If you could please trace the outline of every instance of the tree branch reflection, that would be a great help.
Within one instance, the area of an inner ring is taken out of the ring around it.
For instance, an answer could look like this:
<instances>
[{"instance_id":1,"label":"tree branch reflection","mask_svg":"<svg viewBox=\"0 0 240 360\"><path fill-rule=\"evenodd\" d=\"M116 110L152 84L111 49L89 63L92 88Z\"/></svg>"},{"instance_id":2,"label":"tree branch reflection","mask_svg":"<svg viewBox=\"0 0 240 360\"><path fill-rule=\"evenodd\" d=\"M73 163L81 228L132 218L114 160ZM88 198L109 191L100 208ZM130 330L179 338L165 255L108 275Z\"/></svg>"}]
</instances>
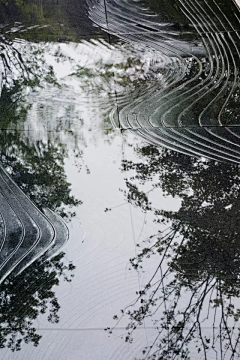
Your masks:
<instances>
[{"instance_id":1,"label":"tree branch reflection","mask_svg":"<svg viewBox=\"0 0 240 360\"><path fill-rule=\"evenodd\" d=\"M240 355L239 349L240 333L239 325L240 311L239 303L240 289L239 275L240 271L239 210L239 189L240 185L239 166L205 159L198 159L164 149L148 146L138 147L136 150L140 158L138 162L123 160L122 171L134 171L134 175L126 179L125 198L133 205L139 207L145 212L153 212L155 221L160 227L159 233L147 239L143 246L139 245L139 254L130 260L132 267L141 272L152 259L159 257L158 266L146 284L138 293L136 301L122 311L122 316L128 316L130 321L127 327L126 341L133 342L135 329L142 326L147 319L151 319L152 323L156 330L156 336L151 345L143 350L142 359L192 359L197 353L201 353L204 359L211 359L213 355L218 359L233 359ZM161 188L166 196L178 197L181 201L180 209L174 211L168 211L153 207L148 198L148 194L140 188L148 183L155 189Z\"/></svg>"}]
</instances>

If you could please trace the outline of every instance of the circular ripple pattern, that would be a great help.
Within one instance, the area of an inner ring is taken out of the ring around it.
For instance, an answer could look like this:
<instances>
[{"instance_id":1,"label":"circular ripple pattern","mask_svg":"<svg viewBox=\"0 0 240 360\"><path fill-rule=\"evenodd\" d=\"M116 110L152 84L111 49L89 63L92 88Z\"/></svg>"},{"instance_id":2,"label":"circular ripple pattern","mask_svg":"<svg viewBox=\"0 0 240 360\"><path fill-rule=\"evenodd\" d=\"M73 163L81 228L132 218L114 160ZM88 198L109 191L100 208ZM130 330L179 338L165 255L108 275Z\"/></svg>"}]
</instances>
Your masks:
<instances>
[{"instance_id":1,"label":"circular ripple pattern","mask_svg":"<svg viewBox=\"0 0 240 360\"><path fill-rule=\"evenodd\" d=\"M128 41L137 42L140 46L154 49L159 55L174 59L169 76L164 87L152 84L148 87L153 90L139 96L141 100L133 97L123 106L119 105L118 111L112 112L112 122L118 128L130 130L143 138L150 143L167 147L192 156L202 156L217 160L230 161L236 163L240 162L239 132L240 118L239 112L240 96L240 80L239 76L240 60L239 46L240 42L240 28L239 11L234 3L226 0L221 1L191 0L179 0L177 4L180 14L186 18L187 27L168 22L148 9L142 3L131 0L87 0L89 8L89 17L98 25L110 33Z\"/></svg>"}]
</instances>

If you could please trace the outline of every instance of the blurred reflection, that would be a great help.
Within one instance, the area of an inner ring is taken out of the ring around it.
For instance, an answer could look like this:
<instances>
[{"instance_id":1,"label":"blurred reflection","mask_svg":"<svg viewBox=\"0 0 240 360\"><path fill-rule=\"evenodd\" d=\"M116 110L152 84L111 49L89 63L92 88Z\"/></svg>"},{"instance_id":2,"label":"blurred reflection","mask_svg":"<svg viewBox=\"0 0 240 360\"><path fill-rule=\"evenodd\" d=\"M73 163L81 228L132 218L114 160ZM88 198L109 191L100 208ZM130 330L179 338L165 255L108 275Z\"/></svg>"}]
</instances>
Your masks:
<instances>
[{"instance_id":1,"label":"blurred reflection","mask_svg":"<svg viewBox=\"0 0 240 360\"><path fill-rule=\"evenodd\" d=\"M159 256L159 263L155 271L138 294L136 301L122 311L122 316L127 316L130 320L127 330L126 341L133 341L135 328L145 325L145 321L151 321L156 330L155 340L144 349L141 359L186 359L199 358L201 352L204 359L234 359L240 356L239 347L240 335L239 326L240 309L239 305L240 289L239 283L240 267L239 191L240 187L239 166L203 159L198 159L168 150L164 150L151 146L139 147L136 150L139 156L139 162L132 162L125 159L122 163L122 170L131 173L132 177L126 179L127 190L125 194L127 201L146 212L152 212L155 216L154 222L159 223L159 232L139 244L139 254L131 260L132 267L142 273L149 262ZM167 211L153 205L155 192L159 188L163 189L165 195L177 197L182 201L178 211ZM146 185L150 185L150 191L145 192Z\"/></svg>"},{"instance_id":2,"label":"blurred reflection","mask_svg":"<svg viewBox=\"0 0 240 360\"><path fill-rule=\"evenodd\" d=\"M40 2L29 0L0 0L0 16L1 32L8 35L12 39L16 37L34 42L49 41L63 42L70 41L74 41L83 36L90 38L96 36L97 34L101 34L101 31L93 27L91 22L88 20L87 11L84 0L70 0L66 1L58 0L44 0Z\"/></svg>"}]
</instances>

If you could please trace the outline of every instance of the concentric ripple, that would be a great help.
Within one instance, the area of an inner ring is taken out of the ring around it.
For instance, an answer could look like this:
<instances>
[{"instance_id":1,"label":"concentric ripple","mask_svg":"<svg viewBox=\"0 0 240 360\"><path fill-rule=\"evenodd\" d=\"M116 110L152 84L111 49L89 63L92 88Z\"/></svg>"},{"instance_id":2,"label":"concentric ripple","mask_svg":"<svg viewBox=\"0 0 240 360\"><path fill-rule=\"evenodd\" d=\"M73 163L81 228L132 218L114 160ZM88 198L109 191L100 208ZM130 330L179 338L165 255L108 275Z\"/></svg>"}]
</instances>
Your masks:
<instances>
[{"instance_id":1,"label":"concentric ripple","mask_svg":"<svg viewBox=\"0 0 240 360\"><path fill-rule=\"evenodd\" d=\"M165 81L165 87L151 84L148 91L136 98L132 96L124 106L119 105L118 111L112 112L112 121L115 126L122 129L128 129L140 136L150 143L167 147L189 155L200 156L239 163L240 159L239 137L240 133L238 127L240 123L239 107L240 103L240 79L239 75L240 63L240 28L239 11L235 4L227 0L220 1L210 0L180 0L176 2L179 13L186 19L185 26L165 21L160 14L155 14L142 3L131 0L87 0L89 8L89 17L97 24L110 33L128 41L137 42L140 46L153 49L160 57L164 56L172 60L172 69Z\"/></svg>"},{"instance_id":2,"label":"concentric ripple","mask_svg":"<svg viewBox=\"0 0 240 360\"><path fill-rule=\"evenodd\" d=\"M13 181L4 169L0 165L0 258L0 283L11 273L19 274L32 263L41 257L43 261L52 257L63 245L68 239L68 231L67 227L61 219L54 213L50 210L46 209L44 214L36 207Z\"/></svg>"}]
</instances>

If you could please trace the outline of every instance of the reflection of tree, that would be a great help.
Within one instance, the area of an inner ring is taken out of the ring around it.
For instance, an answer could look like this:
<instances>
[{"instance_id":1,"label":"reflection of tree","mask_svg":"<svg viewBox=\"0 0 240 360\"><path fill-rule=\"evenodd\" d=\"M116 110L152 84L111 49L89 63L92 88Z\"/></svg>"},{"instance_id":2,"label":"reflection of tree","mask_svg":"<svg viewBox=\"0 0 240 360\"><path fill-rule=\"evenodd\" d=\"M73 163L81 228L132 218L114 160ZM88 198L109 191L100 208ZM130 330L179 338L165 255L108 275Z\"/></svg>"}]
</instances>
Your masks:
<instances>
[{"instance_id":1,"label":"reflection of tree","mask_svg":"<svg viewBox=\"0 0 240 360\"><path fill-rule=\"evenodd\" d=\"M7 66L3 60L3 66L6 71L0 99L0 120L1 128L6 130L0 131L0 160L3 166L7 168L14 180L20 187L33 201L40 209L47 207L58 213L63 217L69 217L74 216L74 212L66 212L65 206L78 206L81 202L70 195L70 183L67 182L64 166L64 160L68 155L67 146L61 143L61 140L55 136L54 143L50 140L46 143L43 141L33 142L28 134L24 137L22 132L17 130L9 131L7 129L15 128L26 121L31 105L26 103L24 100L25 89L31 89L34 91L45 84L51 84L58 87L52 68L44 63L43 51L39 48L35 49L30 47L27 56L23 59L19 52L16 63L11 63ZM13 76L14 69L18 69L18 76L22 73L22 78L15 80ZM11 50L8 59L15 49L12 43L8 41L8 45Z\"/></svg>"},{"instance_id":2,"label":"reflection of tree","mask_svg":"<svg viewBox=\"0 0 240 360\"><path fill-rule=\"evenodd\" d=\"M31 343L37 346L41 337L37 332L33 324L40 314L48 313L48 320L53 323L59 322L58 311L60 307L53 288L62 279L69 281L72 275L67 274L75 268L71 263L67 264L63 261L64 253L61 253L50 260L42 263L41 258L31 265L18 276L10 275L0 284L0 348L7 347L13 351L20 350L22 342ZM70 194L70 185L67 181L64 166L64 160L67 155L67 148L60 141L48 142L41 141L30 144L20 131L0 131L0 161L3 166L7 170L18 185L33 201L40 210L47 207L53 210L66 218L71 218L76 213L66 210L66 206L76 206L82 203ZM19 107L19 97L15 87L9 89L5 88L3 94L0 121L8 128L17 121L25 121L27 113L27 108Z\"/></svg>"},{"instance_id":3,"label":"reflection of tree","mask_svg":"<svg viewBox=\"0 0 240 360\"><path fill-rule=\"evenodd\" d=\"M0 0L0 23L5 25L3 29L3 32L14 24L14 32L8 35L12 38L17 35L17 37L23 39L34 42L45 41L57 41L61 42L70 41L76 41L76 38L84 36L93 38L99 36L96 34L101 34L101 30L95 29L88 17L86 4L84 0L43 0L39 1L31 0Z\"/></svg>"},{"instance_id":4,"label":"reflection of tree","mask_svg":"<svg viewBox=\"0 0 240 360\"><path fill-rule=\"evenodd\" d=\"M59 1L42 1L40 2L24 0L0 0L0 22L4 24L3 30L1 31L9 30L9 25L15 24L13 33L8 33L8 37L13 38L17 37L23 39L34 42L43 41L56 41L67 40L69 41L74 39L74 37L66 23L67 19L66 15L58 5ZM24 30L23 26L18 23L24 24Z\"/></svg>"},{"instance_id":5,"label":"reflection of tree","mask_svg":"<svg viewBox=\"0 0 240 360\"><path fill-rule=\"evenodd\" d=\"M82 66L76 65L74 72L70 75L81 78L84 89L89 89L97 93L104 91L111 93L114 93L117 89L120 105L122 101L122 95L127 93L126 98L130 92L132 96L137 97L142 94L139 89L143 87L150 92L151 88L150 81L160 85L164 75L166 75L169 70L168 64L162 64L162 58L154 58L154 53L148 50L142 51L141 52L137 45L136 47L125 44L116 44L113 51L111 46L103 41L98 43L105 47L105 51L108 51L109 55L112 53L112 57L106 63L106 60L96 61L95 66L89 65ZM152 61L146 62L146 57L151 59ZM116 57L115 59L113 56L114 52Z\"/></svg>"},{"instance_id":6,"label":"reflection of tree","mask_svg":"<svg viewBox=\"0 0 240 360\"><path fill-rule=\"evenodd\" d=\"M150 146L137 149L142 158L138 163L123 160L123 171L135 170L135 175L126 181L127 188L126 195L128 201L146 211L154 211L156 222L168 224L166 229L148 240L149 244L142 249L136 258L131 259L132 266L140 271L144 266L146 259L159 256L159 264L153 276L139 293L137 301L124 311L130 318L126 340L131 341L135 327L142 325L147 318L151 318L158 332L153 344L143 352L142 359L191 359L192 349L196 345L196 351L202 353L204 359L210 359L214 352L217 359L234 358L240 355L239 349L240 331L238 327L240 308L237 303L240 295L239 277L240 273L239 209L239 189L240 183L239 166L230 164L191 158L184 155ZM166 211L154 208L148 200L148 193L141 190L141 185L149 182L152 186L151 191L160 186L166 194L181 198L181 204L178 211Z\"/></svg>"},{"instance_id":7,"label":"reflection of tree","mask_svg":"<svg viewBox=\"0 0 240 360\"><path fill-rule=\"evenodd\" d=\"M0 131L0 160L3 165L11 175L14 180L30 199L41 209L47 207L56 212L63 217L67 218L75 215L75 213L70 211L68 213L65 208L67 206L73 207L82 203L69 193L71 192L70 184L67 180L64 167L64 160L67 155L67 147L60 143L56 143L53 145L50 141L46 144L40 140L37 144L28 145L22 140L18 131L6 133Z\"/></svg>"},{"instance_id":8,"label":"reflection of tree","mask_svg":"<svg viewBox=\"0 0 240 360\"><path fill-rule=\"evenodd\" d=\"M45 63L43 47L29 43L25 49L18 50L19 46L9 38L0 37L0 43L1 59L3 71L3 80L1 81L0 114L1 129L0 134L0 163L10 174L16 183L37 206L40 211L45 208L49 208L64 217L70 219L76 213L66 210L66 207L78 206L81 202L71 195L70 184L67 179L63 162L68 155L68 149L56 135L53 141L34 141L29 135L15 129L26 121L31 104L24 102L26 92L33 92L46 84L58 87L52 68ZM64 253L61 253L45 263L41 257L17 276L12 273L0 284L0 348L8 347L13 351L20 350L22 343L31 343L36 347L41 337L34 327L34 322L40 314L48 313L48 321L56 324L59 320L58 312L60 308L53 286L58 285L61 278L69 282L73 275L69 274L75 269L74 265L63 260ZM28 234L24 234L27 240Z\"/></svg>"},{"instance_id":9,"label":"reflection of tree","mask_svg":"<svg viewBox=\"0 0 240 360\"><path fill-rule=\"evenodd\" d=\"M61 277L66 281L70 281L73 276L72 272L75 267L72 263L67 263L63 259L65 253L61 253L48 261L41 264L41 259L30 266L15 278L12 274L0 285L0 348L8 347L13 351L17 351L21 349L22 343L31 343L36 347L39 343L41 337L37 332L33 324L34 320L41 314L48 313L48 321L52 323L58 323L59 319L58 313L60 306L56 297L53 287L59 284Z\"/></svg>"}]
</instances>

